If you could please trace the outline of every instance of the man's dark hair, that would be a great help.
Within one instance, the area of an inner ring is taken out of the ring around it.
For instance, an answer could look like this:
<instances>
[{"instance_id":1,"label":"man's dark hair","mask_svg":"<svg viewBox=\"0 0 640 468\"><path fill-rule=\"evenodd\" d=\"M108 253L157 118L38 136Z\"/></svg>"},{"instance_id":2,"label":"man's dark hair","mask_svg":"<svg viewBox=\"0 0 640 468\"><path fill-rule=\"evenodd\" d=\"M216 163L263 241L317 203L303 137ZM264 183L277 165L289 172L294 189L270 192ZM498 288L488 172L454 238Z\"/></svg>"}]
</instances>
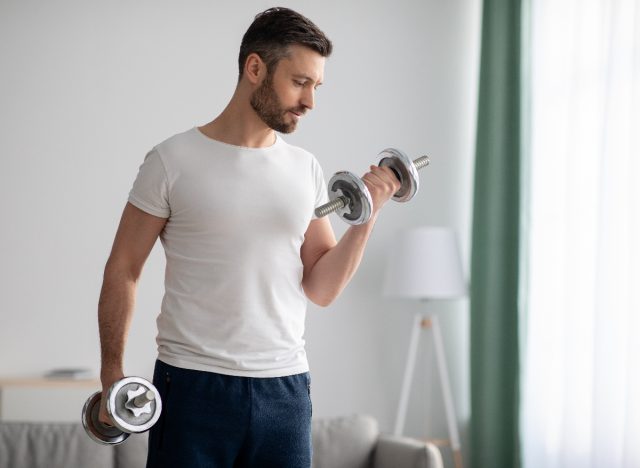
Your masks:
<instances>
[{"instance_id":1,"label":"man's dark hair","mask_svg":"<svg viewBox=\"0 0 640 468\"><path fill-rule=\"evenodd\" d=\"M309 48L317 52L324 57L328 57L332 51L332 43L318 27L306 17L290 9L282 7L275 7L258 14L244 35L241 44L239 56L239 78L241 78L247 57L252 53L257 53L266 65L269 74L273 73L279 60L288 56L288 48L292 45L301 45Z\"/></svg>"}]
</instances>

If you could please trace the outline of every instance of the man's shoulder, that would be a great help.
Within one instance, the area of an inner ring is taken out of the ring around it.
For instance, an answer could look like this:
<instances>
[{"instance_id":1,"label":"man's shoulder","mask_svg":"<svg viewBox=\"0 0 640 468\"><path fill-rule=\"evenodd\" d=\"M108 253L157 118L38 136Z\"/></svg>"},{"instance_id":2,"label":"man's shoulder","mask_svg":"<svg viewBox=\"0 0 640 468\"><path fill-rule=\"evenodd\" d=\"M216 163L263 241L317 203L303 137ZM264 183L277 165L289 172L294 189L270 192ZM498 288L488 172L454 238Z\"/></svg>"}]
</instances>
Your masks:
<instances>
[{"instance_id":1,"label":"man's shoulder","mask_svg":"<svg viewBox=\"0 0 640 468\"><path fill-rule=\"evenodd\" d=\"M170 153L176 150L181 150L189 146L193 146L195 138L194 131L196 131L195 127L189 129L179 133L173 135L167 138L156 145L156 147L160 152L165 153Z\"/></svg>"},{"instance_id":2,"label":"man's shoulder","mask_svg":"<svg viewBox=\"0 0 640 468\"><path fill-rule=\"evenodd\" d=\"M277 137L280 138L283 149L284 148L289 152L296 155L297 157L301 156L313 163L317 164L318 162L314 154L310 151L306 149L296 145L291 144L287 142L280 136Z\"/></svg>"}]
</instances>

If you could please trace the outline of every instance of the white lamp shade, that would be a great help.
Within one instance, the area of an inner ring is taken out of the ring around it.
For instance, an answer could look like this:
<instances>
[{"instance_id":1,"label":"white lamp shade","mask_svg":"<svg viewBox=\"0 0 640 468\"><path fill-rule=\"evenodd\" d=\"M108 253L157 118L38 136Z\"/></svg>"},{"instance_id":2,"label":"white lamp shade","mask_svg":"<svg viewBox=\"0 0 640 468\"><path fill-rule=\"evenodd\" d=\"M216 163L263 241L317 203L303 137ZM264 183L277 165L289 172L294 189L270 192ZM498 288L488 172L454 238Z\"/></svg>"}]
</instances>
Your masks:
<instances>
[{"instance_id":1,"label":"white lamp shade","mask_svg":"<svg viewBox=\"0 0 640 468\"><path fill-rule=\"evenodd\" d=\"M463 275L460 256L455 235L451 229L442 227L421 227L400 232L393 240L389 250L388 263L385 276L384 293L387 296L417 299L449 299L464 296L466 292L466 285Z\"/></svg>"}]
</instances>

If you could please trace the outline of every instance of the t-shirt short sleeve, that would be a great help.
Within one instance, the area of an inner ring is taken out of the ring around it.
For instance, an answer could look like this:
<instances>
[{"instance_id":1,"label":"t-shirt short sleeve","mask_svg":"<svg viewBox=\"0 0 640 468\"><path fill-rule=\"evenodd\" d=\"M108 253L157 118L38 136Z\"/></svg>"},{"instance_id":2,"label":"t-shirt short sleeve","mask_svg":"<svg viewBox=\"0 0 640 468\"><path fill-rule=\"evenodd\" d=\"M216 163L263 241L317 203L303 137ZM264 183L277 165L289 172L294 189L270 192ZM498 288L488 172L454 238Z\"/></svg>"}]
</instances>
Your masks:
<instances>
[{"instance_id":1,"label":"t-shirt short sleeve","mask_svg":"<svg viewBox=\"0 0 640 468\"><path fill-rule=\"evenodd\" d=\"M324 178L323 171L318 161L314 157L313 162L313 175L315 187L315 203L314 208L326 203L329 201L326 182ZM314 214L314 220L316 217Z\"/></svg>"},{"instance_id":2,"label":"t-shirt short sleeve","mask_svg":"<svg viewBox=\"0 0 640 468\"><path fill-rule=\"evenodd\" d=\"M156 148L148 152L139 170L129 195L128 201L138 208L152 215L164 218L168 218L170 215L169 194L167 174L159 153Z\"/></svg>"}]
</instances>

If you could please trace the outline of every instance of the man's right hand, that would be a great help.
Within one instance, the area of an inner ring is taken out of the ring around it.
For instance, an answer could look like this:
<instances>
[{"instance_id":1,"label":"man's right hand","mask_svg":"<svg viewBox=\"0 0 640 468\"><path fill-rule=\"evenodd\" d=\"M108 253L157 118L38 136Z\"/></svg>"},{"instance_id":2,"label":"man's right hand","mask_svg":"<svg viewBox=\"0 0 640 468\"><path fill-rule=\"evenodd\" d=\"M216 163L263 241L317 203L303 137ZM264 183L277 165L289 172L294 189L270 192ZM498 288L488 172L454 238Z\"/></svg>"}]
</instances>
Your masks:
<instances>
[{"instance_id":1,"label":"man's right hand","mask_svg":"<svg viewBox=\"0 0 640 468\"><path fill-rule=\"evenodd\" d=\"M107 395L110 388L114 383L123 378L124 378L124 374L122 372L118 372L110 375L109 377L101 377L102 385L102 394L100 404L99 421L104 424L111 426L113 426L113 422L109 416L106 409Z\"/></svg>"}]
</instances>

